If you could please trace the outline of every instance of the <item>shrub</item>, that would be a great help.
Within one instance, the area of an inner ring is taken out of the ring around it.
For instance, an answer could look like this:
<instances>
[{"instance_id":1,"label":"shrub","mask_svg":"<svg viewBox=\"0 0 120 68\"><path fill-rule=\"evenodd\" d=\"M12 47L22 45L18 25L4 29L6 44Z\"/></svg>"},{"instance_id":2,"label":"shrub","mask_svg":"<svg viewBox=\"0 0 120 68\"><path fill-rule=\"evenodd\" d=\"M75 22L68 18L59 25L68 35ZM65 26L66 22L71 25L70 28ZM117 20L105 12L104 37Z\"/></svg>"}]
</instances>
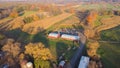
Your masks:
<instances>
[{"instance_id":1,"label":"shrub","mask_svg":"<svg viewBox=\"0 0 120 68\"><path fill-rule=\"evenodd\" d=\"M34 20L33 17L26 17L23 19L24 23L30 23Z\"/></svg>"}]
</instances>

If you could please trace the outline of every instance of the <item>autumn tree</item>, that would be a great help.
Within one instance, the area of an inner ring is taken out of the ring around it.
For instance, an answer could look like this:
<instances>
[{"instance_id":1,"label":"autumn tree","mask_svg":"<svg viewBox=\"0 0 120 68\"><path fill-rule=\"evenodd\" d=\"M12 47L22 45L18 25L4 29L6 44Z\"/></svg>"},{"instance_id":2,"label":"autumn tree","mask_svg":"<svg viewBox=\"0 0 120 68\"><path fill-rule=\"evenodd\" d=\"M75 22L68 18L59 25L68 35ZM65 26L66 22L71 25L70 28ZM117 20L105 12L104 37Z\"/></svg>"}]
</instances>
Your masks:
<instances>
[{"instance_id":1,"label":"autumn tree","mask_svg":"<svg viewBox=\"0 0 120 68\"><path fill-rule=\"evenodd\" d=\"M37 15L33 15L33 20L35 21L39 20L39 17Z\"/></svg>"},{"instance_id":2,"label":"autumn tree","mask_svg":"<svg viewBox=\"0 0 120 68\"><path fill-rule=\"evenodd\" d=\"M18 57L21 51L21 47L20 49L21 44L17 42L14 41L16 40L11 39L7 39L6 42L7 43L3 46L1 50L5 53L4 58L0 61L4 61L3 62L2 64L6 64L7 63L8 64L10 68L19 68L19 63L18 65L19 60Z\"/></svg>"},{"instance_id":3,"label":"autumn tree","mask_svg":"<svg viewBox=\"0 0 120 68\"><path fill-rule=\"evenodd\" d=\"M21 44L17 42L16 42L12 39L8 39L6 43L2 48L2 52L3 51L7 53L7 55L13 55L11 56L16 57L20 54L21 50L21 47L20 49Z\"/></svg>"},{"instance_id":4,"label":"autumn tree","mask_svg":"<svg viewBox=\"0 0 120 68\"><path fill-rule=\"evenodd\" d=\"M87 38L91 38L95 37L96 34L94 30L89 28L86 28L84 32L84 33Z\"/></svg>"},{"instance_id":5,"label":"autumn tree","mask_svg":"<svg viewBox=\"0 0 120 68\"><path fill-rule=\"evenodd\" d=\"M95 55L98 56L97 51L100 45L99 44L97 41L92 41L94 42L89 42L87 45L88 50L87 51L89 56L91 57Z\"/></svg>"},{"instance_id":6,"label":"autumn tree","mask_svg":"<svg viewBox=\"0 0 120 68\"><path fill-rule=\"evenodd\" d=\"M12 11L9 16L13 18L18 17L18 15L19 15L17 11Z\"/></svg>"},{"instance_id":7,"label":"autumn tree","mask_svg":"<svg viewBox=\"0 0 120 68\"><path fill-rule=\"evenodd\" d=\"M95 19L96 20L98 15L96 11L91 11L87 17L88 26L89 25L92 27L96 26L94 24Z\"/></svg>"},{"instance_id":8,"label":"autumn tree","mask_svg":"<svg viewBox=\"0 0 120 68\"><path fill-rule=\"evenodd\" d=\"M34 57L35 59L48 60L52 58L52 56L49 49L48 48L44 48L46 47L41 43L36 43L32 44L34 43L30 43L26 45L25 48L25 53L30 55Z\"/></svg>"},{"instance_id":9,"label":"autumn tree","mask_svg":"<svg viewBox=\"0 0 120 68\"><path fill-rule=\"evenodd\" d=\"M32 44L34 43L30 43L26 45L25 48L25 53L30 55L33 56L35 65L36 68L40 68L38 67L43 68L51 68L50 62L47 60L49 60L53 57L52 56L49 49L48 48L44 48L46 47L41 43L36 43Z\"/></svg>"},{"instance_id":10,"label":"autumn tree","mask_svg":"<svg viewBox=\"0 0 120 68\"><path fill-rule=\"evenodd\" d=\"M85 11L78 11L77 10L76 15L79 19L80 23L83 22L83 24L86 24L86 19L89 13L89 11L87 10Z\"/></svg>"}]
</instances>

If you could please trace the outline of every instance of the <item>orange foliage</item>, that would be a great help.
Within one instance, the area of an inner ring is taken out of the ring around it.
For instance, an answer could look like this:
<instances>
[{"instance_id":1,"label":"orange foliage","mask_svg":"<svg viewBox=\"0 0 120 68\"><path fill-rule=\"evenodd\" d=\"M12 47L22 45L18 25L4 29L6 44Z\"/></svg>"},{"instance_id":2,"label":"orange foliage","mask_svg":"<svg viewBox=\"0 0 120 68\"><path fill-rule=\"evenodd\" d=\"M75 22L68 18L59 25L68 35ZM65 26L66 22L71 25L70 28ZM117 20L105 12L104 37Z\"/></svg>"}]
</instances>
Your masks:
<instances>
[{"instance_id":1,"label":"orange foliage","mask_svg":"<svg viewBox=\"0 0 120 68\"><path fill-rule=\"evenodd\" d=\"M52 58L52 55L49 49L47 48L45 48L44 44L40 43L36 43L32 44L34 43L30 43L26 45L25 48L25 53L30 55L34 57L35 59L48 60Z\"/></svg>"},{"instance_id":2,"label":"orange foliage","mask_svg":"<svg viewBox=\"0 0 120 68\"><path fill-rule=\"evenodd\" d=\"M92 38L95 37L95 31L91 29L86 29L84 33L86 34L84 35L88 38Z\"/></svg>"},{"instance_id":3,"label":"orange foliage","mask_svg":"<svg viewBox=\"0 0 120 68\"><path fill-rule=\"evenodd\" d=\"M93 23L96 19L98 15L97 12L93 11L91 11L87 18L88 24L92 26L94 26L94 23Z\"/></svg>"},{"instance_id":4,"label":"orange foliage","mask_svg":"<svg viewBox=\"0 0 120 68\"><path fill-rule=\"evenodd\" d=\"M70 8L69 11L71 13L75 13L75 9L74 8Z\"/></svg>"},{"instance_id":5,"label":"orange foliage","mask_svg":"<svg viewBox=\"0 0 120 68\"><path fill-rule=\"evenodd\" d=\"M32 16L34 21L40 20L38 19L40 18L36 15L34 15Z\"/></svg>"},{"instance_id":6,"label":"orange foliage","mask_svg":"<svg viewBox=\"0 0 120 68\"><path fill-rule=\"evenodd\" d=\"M16 11L12 11L9 16L14 18L17 17L18 17L18 12Z\"/></svg>"},{"instance_id":7,"label":"orange foliage","mask_svg":"<svg viewBox=\"0 0 120 68\"><path fill-rule=\"evenodd\" d=\"M87 54L88 52L88 55L92 57L92 56L97 55L98 57L97 51L100 45L99 44L97 41L91 41L93 42L89 42L87 48L88 46Z\"/></svg>"}]
</instances>

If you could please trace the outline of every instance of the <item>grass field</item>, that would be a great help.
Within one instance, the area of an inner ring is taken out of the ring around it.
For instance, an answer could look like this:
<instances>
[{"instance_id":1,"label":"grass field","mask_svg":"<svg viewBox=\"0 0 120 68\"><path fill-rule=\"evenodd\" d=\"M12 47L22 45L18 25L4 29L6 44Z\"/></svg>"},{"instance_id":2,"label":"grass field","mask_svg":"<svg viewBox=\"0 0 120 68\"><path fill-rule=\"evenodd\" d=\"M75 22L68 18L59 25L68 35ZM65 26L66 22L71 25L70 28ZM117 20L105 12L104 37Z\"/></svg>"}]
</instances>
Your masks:
<instances>
[{"instance_id":1,"label":"grass field","mask_svg":"<svg viewBox=\"0 0 120 68\"><path fill-rule=\"evenodd\" d=\"M65 19L58 22L53 25L49 28L48 27L48 31L55 30L53 29L58 30L62 28L73 28L73 24L74 25L79 23L79 19L76 17L74 16L76 15L71 15L73 16L68 16L70 17L66 18Z\"/></svg>"},{"instance_id":2,"label":"grass field","mask_svg":"<svg viewBox=\"0 0 120 68\"><path fill-rule=\"evenodd\" d=\"M72 48L75 47L79 46L77 45L79 44L74 44L72 43L74 42L65 40L59 39L49 39L49 44L50 46L49 47L52 53L56 58L60 57L64 52L65 54L65 58L66 60L70 60L71 59L73 55L76 50L77 49L73 50ZM72 49L69 51L67 51L68 48L70 48Z\"/></svg>"},{"instance_id":3,"label":"grass field","mask_svg":"<svg viewBox=\"0 0 120 68\"><path fill-rule=\"evenodd\" d=\"M97 4L83 4L76 8L79 10L87 10L85 9L90 10L94 9L99 10L106 9L106 8L110 10L113 9L115 9L120 10L120 5L117 5L117 8L115 4L104 3L101 3Z\"/></svg>"},{"instance_id":4,"label":"grass field","mask_svg":"<svg viewBox=\"0 0 120 68\"><path fill-rule=\"evenodd\" d=\"M106 30L101 32L101 39L107 41L114 41L118 42L116 41L120 42L120 26L117 26L117 27Z\"/></svg>"},{"instance_id":5,"label":"grass field","mask_svg":"<svg viewBox=\"0 0 120 68\"><path fill-rule=\"evenodd\" d=\"M104 68L119 68L120 66L120 60L119 62L120 58L120 45L118 44L104 43L100 43L100 46L98 50L98 54L102 55L101 56L102 61L104 66Z\"/></svg>"},{"instance_id":6,"label":"grass field","mask_svg":"<svg viewBox=\"0 0 120 68\"><path fill-rule=\"evenodd\" d=\"M21 16L26 17L30 15L38 13L35 11L25 11L25 13Z\"/></svg>"},{"instance_id":7,"label":"grass field","mask_svg":"<svg viewBox=\"0 0 120 68\"><path fill-rule=\"evenodd\" d=\"M63 14L52 17L43 19L43 20L38 21L24 25L23 30L23 31L27 32L25 31L31 27L33 27L34 28L32 32L31 33L31 34L35 34L36 33L36 29L40 27L44 29L49 29L49 27L50 27L56 23L65 19L71 16L72 14L67 13L63 13Z\"/></svg>"},{"instance_id":8,"label":"grass field","mask_svg":"<svg viewBox=\"0 0 120 68\"><path fill-rule=\"evenodd\" d=\"M115 44L111 43L112 42L116 42L120 42L120 26L118 26L114 28L108 30L102 31L100 35L101 35L101 40L106 41L112 41L110 42L109 42L101 43L100 41L100 46L97 52L99 53L97 54L100 54L102 60L104 65L104 68L119 68L120 66L120 60L119 62L120 58L120 43L113 43Z\"/></svg>"}]
</instances>

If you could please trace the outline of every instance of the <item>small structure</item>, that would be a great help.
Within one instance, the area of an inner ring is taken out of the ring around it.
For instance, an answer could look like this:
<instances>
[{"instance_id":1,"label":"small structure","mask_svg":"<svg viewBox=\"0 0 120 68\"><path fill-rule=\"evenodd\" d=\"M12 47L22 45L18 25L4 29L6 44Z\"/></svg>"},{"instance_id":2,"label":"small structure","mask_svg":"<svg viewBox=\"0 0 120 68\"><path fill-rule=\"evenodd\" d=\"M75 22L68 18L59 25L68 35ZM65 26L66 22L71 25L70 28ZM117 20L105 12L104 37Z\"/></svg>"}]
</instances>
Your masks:
<instances>
[{"instance_id":1,"label":"small structure","mask_svg":"<svg viewBox=\"0 0 120 68\"><path fill-rule=\"evenodd\" d=\"M33 66L32 62L29 62L26 64L27 68L33 68Z\"/></svg>"},{"instance_id":2,"label":"small structure","mask_svg":"<svg viewBox=\"0 0 120 68\"><path fill-rule=\"evenodd\" d=\"M62 34L61 38L68 40L75 41L79 41L80 39L80 37L76 35L68 34Z\"/></svg>"},{"instance_id":3,"label":"small structure","mask_svg":"<svg viewBox=\"0 0 120 68\"><path fill-rule=\"evenodd\" d=\"M65 64L65 61L64 60L59 63L59 68L63 68Z\"/></svg>"},{"instance_id":4,"label":"small structure","mask_svg":"<svg viewBox=\"0 0 120 68\"><path fill-rule=\"evenodd\" d=\"M33 63L31 62L27 62L27 60L23 60L22 62L21 60L20 66L21 64L21 68L33 68Z\"/></svg>"},{"instance_id":5,"label":"small structure","mask_svg":"<svg viewBox=\"0 0 120 68\"><path fill-rule=\"evenodd\" d=\"M78 68L87 68L89 63L89 59L91 58L84 56L82 56L79 64Z\"/></svg>"},{"instance_id":6,"label":"small structure","mask_svg":"<svg viewBox=\"0 0 120 68\"><path fill-rule=\"evenodd\" d=\"M51 32L53 33L49 33L48 38L59 38L60 37L60 33L56 32Z\"/></svg>"}]
</instances>

